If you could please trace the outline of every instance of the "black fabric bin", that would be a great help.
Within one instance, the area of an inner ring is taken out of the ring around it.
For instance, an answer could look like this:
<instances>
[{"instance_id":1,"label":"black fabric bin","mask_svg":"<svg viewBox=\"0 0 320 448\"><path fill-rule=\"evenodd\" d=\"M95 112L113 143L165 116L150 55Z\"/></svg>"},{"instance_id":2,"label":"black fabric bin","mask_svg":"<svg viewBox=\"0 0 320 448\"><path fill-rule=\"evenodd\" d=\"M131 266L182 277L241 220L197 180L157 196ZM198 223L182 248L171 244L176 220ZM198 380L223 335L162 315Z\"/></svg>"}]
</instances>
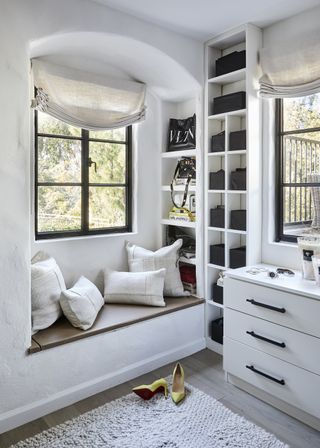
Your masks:
<instances>
[{"instance_id":1,"label":"black fabric bin","mask_svg":"<svg viewBox=\"0 0 320 448\"><path fill-rule=\"evenodd\" d=\"M210 175L209 180L209 188L212 190L224 190L225 188L225 171L222 169L216 172L210 172L209 175Z\"/></svg>"},{"instance_id":2,"label":"black fabric bin","mask_svg":"<svg viewBox=\"0 0 320 448\"><path fill-rule=\"evenodd\" d=\"M220 286L216 283L215 282L212 286L212 300L217 303L222 304L223 304L223 287Z\"/></svg>"},{"instance_id":3,"label":"black fabric bin","mask_svg":"<svg viewBox=\"0 0 320 448\"><path fill-rule=\"evenodd\" d=\"M246 266L246 246L241 246L241 247L230 249L230 268L234 269L237 268L241 267Z\"/></svg>"},{"instance_id":4,"label":"black fabric bin","mask_svg":"<svg viewBox=\"0 0 320 448\"><path fill-rule=\"evenodd\" d=\"M231 210L230 215L230 229L239 230L246 230L246 210Z\"/></svg>"},{"instance_id":5,"label":"black fabric bin","mask_svg":"<svg viewBox=\"0 0 320 448\"><path fill-rule=\"evenodd\" d=\"M240 51L235 51L227 55L217 59L216 62L216 76L218 76L231 72L245 68L246 64L246 52L247 51L244 50Z\"/></svg>"},{"instance_id":6,"label":"black fabric bin","mask_svg":"<svg viewBox=\"0 0 320 448\"><path fill-rule=\"evenodd\" d=\"M225 245L223 244L216 244L210 246L210 263L215 264L221 266L225 266Z\"/></svg>"},{"instance_id":7,"label":"black fabric bin","mask_svg":"<svg viewBox=\"0 0 320 448\"><path fill-rule=\"evenodd\" d=\"M230 189L233 190L246 190L246 168L237 168L236 170L231 172L230 175Z\"/></svg>"},{"instance_id":8,"label":"black fabric bin","mask_svg":"<svg viewBox=\"0 0 320 448\"><path fill-rule=\"evenodd\" d=\"M219 318L211 322L211 339L218 343L223 344L223 318Z\"/></svg>"},{"instance_id":9,"label":"black fabric bin","mask_svg":"<svg viewBox=\"0 0 320 448\"><path fill-rule=\"evenodd\" d=\"M212 227L216 227L223 228L225 225L225 210L224 206L217 206L216 208L212 209L210 209L210 226Z\"/></svg>"},{"instance_id":10,"label":"black fabric bin","mask_svg":"<svg viewBox=\"0 0 320 448\"><path fill-rule=\"evenodd\" d=\"M220 133L212 136L211 143L211 152L220 152L225 150L225 131L223 131Z\"/></svg>"},{"instance_id":11,"label":"black fabric bin","mask_svg":"<svg viewBox=\"0 0 320 448\"><path fill-rule=\"evenodd\" d=\"M242 150L246 149L246 130L241 130L239 131L231 132L229 135L229 150L231 151L238 150Z\"/></svg>"},{"instance_id":12,"label":"black fabric bin","mask_svg":"<svg viewBox=\"0 0 320 448\"><path fill-rule=\"evenodd\" d=\"M246 108L246 92L241 91L238 92L214 98L213 101L213 114L218 114L238 110Z\"/></svg>"}]
</instances>

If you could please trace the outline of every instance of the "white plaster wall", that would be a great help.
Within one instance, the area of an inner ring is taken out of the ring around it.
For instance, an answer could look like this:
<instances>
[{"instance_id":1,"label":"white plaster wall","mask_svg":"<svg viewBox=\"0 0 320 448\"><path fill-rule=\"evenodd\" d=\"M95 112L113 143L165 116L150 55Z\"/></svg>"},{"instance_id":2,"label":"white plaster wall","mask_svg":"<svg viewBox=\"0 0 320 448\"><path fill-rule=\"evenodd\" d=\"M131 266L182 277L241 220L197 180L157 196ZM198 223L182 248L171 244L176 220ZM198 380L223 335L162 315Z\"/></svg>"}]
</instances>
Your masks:
<instances>
[{"instance_id":1,"label":"white plaster wall","mask_svg":"<svg viewBox=\"0 0 320 448\"><path fill-rule=\"evenodd\" d=\"M297 246L295 244L283 243L275 243L274 219L275 205L274 199L275 167L275 150L274 105L273 100L263 100L263 165L265 169L263 171L263 217L262 240L262 261L267 263L299 269L302 267L299 261ZM306 34L312 35L313 31L319 30L320 14L320 7L310 10L288 19L277 23L263 30L263 47L278 46L285 42L291 42L293 46Z\"/></svg>"},{"instance_id":2,"label":"white plaster wall","mask_svg":"<svg viewBox=\"0 0 320 448\"><path fill-rule=\"evenodd\" d=\"M145 355L150 357L153 347L139 326L138 337L134 343L124 332L117 340L117 334L101 336L31 356L25 355L30 342L30 276L29 265L31 253L40 247L52 253L59 261L69 284L82 272L95 280L101 267L107 264L118 269L125 266L125 256L123 248L124 237L111 237L83 240L36 244L30 241L31 204L30 191L30 160L29 55L28 50L30 41L65 32L93 31L119 33L148 43L178 62L195 78L201 83L202 77L202 46L197 42L87 1L77 0L31 0L27 2L16 0L0 0L0 105L1 110L0 131L1 138L0 191L0 286L0 422L23 410L28 414L35 402L45 403L52 397L63 397L66 388L73 387L76 392L84 382L99 382L100 377L122 369L135 360L142 367ZM161 114L161 103L155 98L148 96L148 120L139 126L136 145L138 154L137 163L138 168L137 187L138 232L130 239L150 247L155 247L159 230L157 215L152 206L157 205L159 178L159 157L161 135L158 124ZM203 336L203 306L197 313L185 313L187 324L180 326L173 315L159 321L159 329L164 337L159 351L173 350L173 356L179 356L174 350L185 340L187 344ZM135 353L133 344L138 344L140 348ZM43 405L42 411L53 409ZM144 351L147 341L149 353ZM196 316L195 320L190 319L192 314ZM0 431L7 428L0 425ZM110 349L112 357L107 357Z\"/></svg>"}]
</instances>

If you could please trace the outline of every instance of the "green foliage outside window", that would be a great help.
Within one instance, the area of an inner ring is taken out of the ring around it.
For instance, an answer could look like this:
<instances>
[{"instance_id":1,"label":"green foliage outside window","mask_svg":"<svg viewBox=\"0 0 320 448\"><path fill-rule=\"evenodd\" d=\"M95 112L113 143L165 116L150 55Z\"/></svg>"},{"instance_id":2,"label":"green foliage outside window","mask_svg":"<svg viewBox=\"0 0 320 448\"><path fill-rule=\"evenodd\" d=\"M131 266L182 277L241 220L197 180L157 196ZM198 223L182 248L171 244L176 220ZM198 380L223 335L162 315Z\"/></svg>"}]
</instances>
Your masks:
<instances>
[{"instance_id":1,"label":"green foliage outside window","mask_svg":"<svg viewBox=\"0 0 320 448\"><path fill-rule=\"evenodd\" d=\"M36 219L38 236L52 233L74 232L78 234L119 229L129 230L128 213L128 197L130 193L128 179L128 151L131 150L125 128L94 132L83 131L53 118L41 112L37 112L37 131L36 135L37 145L36 175L37 195L37 214ZM93 163L89 164L90 158Z\"/></svg>"}]
</instances>

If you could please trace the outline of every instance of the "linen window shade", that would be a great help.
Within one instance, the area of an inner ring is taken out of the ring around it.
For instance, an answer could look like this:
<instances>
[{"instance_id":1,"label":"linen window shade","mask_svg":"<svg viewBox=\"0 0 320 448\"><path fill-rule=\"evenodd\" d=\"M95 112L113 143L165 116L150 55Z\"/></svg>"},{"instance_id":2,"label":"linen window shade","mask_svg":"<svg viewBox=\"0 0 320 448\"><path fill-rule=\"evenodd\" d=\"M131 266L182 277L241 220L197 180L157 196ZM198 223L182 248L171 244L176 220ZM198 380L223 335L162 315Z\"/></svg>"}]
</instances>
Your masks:
<instances>
[{"instance_id":1,"label":"linen window shade","mask_svg":"<svg viewBox=\"0 0 320 448\"><path fill-rule=\"evenodd\" d=\"M39 59L32 59L32 66L34 82L37 91L36 97L32 102L32 107L42 111L62 121L74 126L89 130L100 130L120 128L145 120L145 84L129 80L106 77L46 62Z\"/></svg>"},{"instance_id":2,"label":"linen window shade","mask_svg":"<svg viewBox=\"0 0 320 448\"><path fill-rule=\"evenodd\" d=\"M320 89L320 35L311 37L291 40L285 44L275 46L268 48L263 48L260 52L260 62L263 74L260 80L260 96L267 98L275 98L298 97L319 93Z\"/></svg>"}]
</instances>

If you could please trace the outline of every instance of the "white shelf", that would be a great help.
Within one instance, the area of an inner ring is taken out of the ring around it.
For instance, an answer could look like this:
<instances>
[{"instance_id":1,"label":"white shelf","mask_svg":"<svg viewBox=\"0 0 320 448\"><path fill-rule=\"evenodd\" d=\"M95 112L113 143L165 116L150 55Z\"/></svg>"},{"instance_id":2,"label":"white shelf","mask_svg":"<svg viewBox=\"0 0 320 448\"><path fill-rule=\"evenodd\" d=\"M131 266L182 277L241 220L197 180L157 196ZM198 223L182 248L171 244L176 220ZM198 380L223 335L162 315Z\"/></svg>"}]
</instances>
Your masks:
<instances>
[{"instance_id":1,"label":"white shelf","mask_svg":"<svg viewBox=\"0 0 320 448\"><path fill-rule=\"evenodd\" d=\"M219 114L216 114L208 116L208 119L211 120L223 120L228 116L246 117L246 109L239 109L241 110L237 110Z\"/></svg>"},{"instance_id":2,"label":"white shelf","mask_svg":"<svg viewBox=\"0 0 320 448\"><path fill-rule=\"evenodd\" d=\"M205 302L209 304L208 305L217 307L221 309L224 309L224 305L221 304L213 301L214 300L208 300Z\"/></svg>"},{"instance_id":3,"label":"white shelf","mask_svg":"<svg viewBox=\"0 0 320 448\"><path fill-rule=\"evenodd\" d=\"M175 192L179 191L184 192L185 190L185 186L183 185L176 185L174 186L174 190ZM170 192L171 191L170 186L171 185L164 185L161 187L162 191ZM195 192L196 190L196 186L194 185L189 185L188 192Z\"/></svg>"},{"instance_id":4,"label":"white shelf","mask_svg":"<svg viewBox=\"0 0 320 448\"><path fill-rule=\"evenodd\" d=\"M245 150L247 149L242 149L244 150L237 150L231 151L227 151L227 154L231 156L232 155L245 155L247 151Z\"/></svg>"},{"instance_id":5,"label":"white shelf","mask_svg":"<svg viewBox=\"0 0 320 448\"><path fill-rule=\"evenodd\" d=\"M196 265L196 258L189 258L191 259L184 257L180 257L179 260L179 262L181 262L192 265Z\"/></svg>"},{"instance_id":6,"label":"white shelf","mask_svg":"<svg viewBox=\"0 0 320 448\"><path fill-rule=\"evenodd\" d=\"M210 263L208 263L208 267L211 268L222 270L226 270L227 268L223 266L218 265Z\"/></svg>"},{"instance_id":7,"label":"white shelf","mask_svg":"<svg viewBox=\"0 0 320 448\"><path fill-rule=\"evenodd\" d=\"M221 194L225 193L236 194L245 194L248 192L245 190L208 190L208 193L216 193Z\"/></svg>"},{"instance_id":8,"label":"white shelf","mask_svg":"<svg viewBox=\"0 0 320 448\"><path fill-rule=\"evenodd\" d=\"M246 74L246 68L245 68L238 70L222 75L211 78L208 81L208 83L220 85L224 85L243 80L245 80Z\"/></svg>"},{"instance_id":9,"label":"white shelf","mask_svg":"<svg viewBox=\"0 0 320 448\"><path fill-rule=\"evenodd\" d=\"M178 158L187 156L190 157L195 157L196 155L196 149L191 149L187 150L175 151L168 152L164 152L161 154L162 158Z\"/></svg>"},{"instance_id":10,"label":"white shelf","mask_svg":"<svg viewBox=\"0 0 320 448\"><path fill-rule=\"evenodd\" d=\"M225 232L227 230L223 227L216 227L208 226L208 230L213 231Z\"/></svg>"},{"instance_id":11,"label":"white shelf","mask_svg":"<svg viewBox=\"0 0 320 448\"><path fill-rule=\"evenodd\" d=\"M173 226L191 228L195 228L196 224L195 222L180 221L176 220L168 219L162 219L161 222L162 225L169 225Z\"/></svg>"},{"instance_id":12,"label":"white shelf","mask_svg":"<svg viewBox=\"0 0 320 448\"><path fill-rule=\"evenodd\" d=\"M207 348L221 355L223 355L223 345L218 343L214 341L209 337L206 338Z\"/></svg>"},{"instance_id":13,"label":"white shelf","mask_svg":"<svg viewBox=\"0 0 320 448\"><path fill-rule=\"evenodd\" d=\"M226 152L224 151L220 151L222 152L216 152L208 153L209 158L210 157L212 157L219 156L217 157L225 156Z\"/></svg>"},{"instance_id":14,"label":"white shelf","mask_svg":"<svg viewBox=\"0 0 320 448\"><path fill-rule=\"evenodd\" d=\"M247 231L242 230L230 229L225 230L229 233L237 234L242 235L246 235L247 233Z\"/></svg>"}]
</instances>

